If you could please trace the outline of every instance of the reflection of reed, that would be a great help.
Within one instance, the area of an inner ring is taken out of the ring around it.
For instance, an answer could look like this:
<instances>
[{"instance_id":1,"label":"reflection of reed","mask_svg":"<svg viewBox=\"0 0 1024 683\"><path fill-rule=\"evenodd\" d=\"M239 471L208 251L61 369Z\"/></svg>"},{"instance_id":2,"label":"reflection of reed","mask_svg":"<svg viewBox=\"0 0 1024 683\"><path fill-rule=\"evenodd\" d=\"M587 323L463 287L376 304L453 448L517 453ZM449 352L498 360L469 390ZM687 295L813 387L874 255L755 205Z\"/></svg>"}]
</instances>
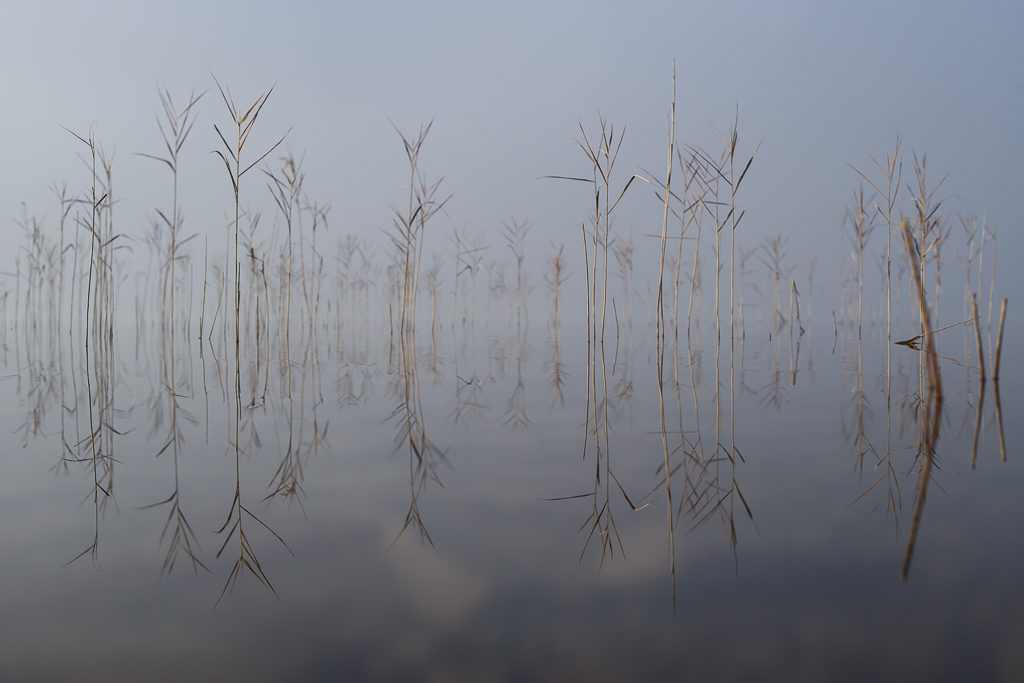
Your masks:
<instances>
[{"instance_id":1,"label":"reflection of reed","mask_svg":"<svg viewBox=\"0 0 1024 683\"><path fill-rule=\"evenodd\" d=\"M599 566L603 566L605 559L614 557L616 545L624 556L625 550L614 519L611 484L614 483L629 507L634 510L638 510L613 472L611 460L607 364L604 340L599 338L596 342L596 353L590 353L592 346L588 344L587 394L582 455L584 461L592 444L593 449L594 477L592 492L584 495L592 500L591 511L580 526L579 532L587 532L580 557L581 561L596 534L601 548ZM593 319L596 326L596 314Z\"/></svg>"},{"instance_id":2,"label":"reflection of reed","mask_svg":"<svg viewBox=\"0 0 1024 683\"><path fill-rule=\"evenodd\" d=\"M1003 418L1000 395L999 384L997 380L993 385L994 398L995 402L996 414L1001 460L1005 463L1007 459L1005 438L1003 424Z\"/></svg>"},{"instance_id":3,"label":"reflection of reed","mask_svg":"<svg viewBox=\"0 0 1024 683\"><path fill-rule=\"evenodd\" d=\"M722 418L722 406L719 354L720 341L716 339L715 354L715 379L714 404L715 408L713 432L716 448L707 464L712 465L713 475L711 482L714 504L703 518L698 519L698 523L703 523L717 512L725 528L718 545L728 539L732 553L735 568L738 573L738 534L736 525L735 502L739 499L748 517L753 521L753 514L739 486L737 478L737 464L743 460L742 454L737 448L735 442L735 391L734 360L733 356L734 340L730 339L730 378L729 382L730 402L730 445L725 447L721 424ZM721 466L728 463L728 482L725 481ZM778 379L776 372L776 384Z\"/></svg>"},{"instance_id":4,"label":"reflection of reed","mask_svg":"<svg viewBox=\"0 0 1024 683\"><path fill-rule=\"evenodd\" d=\"M454 381L455 387L453 399L453 406L450 415L454 423L465 423L471 418L481 421L489 408L484 384L477 372L476 362L475 339L468 342L471 347L469 352L471 365L468 377L463 376L459 368L460 356L457 348L454 356L455 360L454 371L455 376ZM469 334L472 334L474 324L470 323ZM468 344L464 338L463 349Z\"/></svg>"},{"instance_id":5,"label":"reflection of reed","mask_svg":"<svg viewBox=\"0 0 1024 683\"><path fill-rule=\"evenodd\" d=\"M782 370L781 345L777 336L774 345L774 356L770 373L770 381L760 389L761 400L763 405L772 407L780 413L787 400L786 385L782 379Z\"/></svg>"},{"instance_id":6,"label":"reflection of reed","mask_svg":"<svg viewBox=\"0 0 1024 683\"><path fill-rule=\"evenodd\" d=\"M319 409L324 400L316 394L314 385L320 372L315 362L315 356L310 348L314 338L310 336L299 370L300 374L298 392L288 392L284 399L286 405L287 435L281 459L270 483L270 492L265 499L278 498L297 501L301 507L304 494L303 486L305 475L304 468L307 460L325 450L330 450L328 435L329 420L321 422ZM306 400L312 403L307 409ZM296 393L298 397L298 405L296 409Z\"/></svg>"},{"instance_id":7,"label":"reflection of reed","mask_svg":"<svg viewBox=\"0 0 1024 683\"><path fill-rule=\"evenodd\" d=\"M928 486L932 476L932 470L936 456L936 447L938 440L943 402L941 383L931 387L925 402L925 408L921 414L921 436L918 446L916 458L920 462L919 475L911 524L901 574L901 581L907 580L923 512Z\"/></svg>"},{"instance_id":8,"label":"reflection of reed","mask_svg":"<svg viewBox=\"0 0 1024 683\"><path fill-rule=\"evenodd\" d=\"M672 470L668 440L664 394L664 348L659 337L659 345L657 361L657 377L659 397L659 414L663 461L661 466L663 470L666 503L667 545L672 591L672 598L673 614L675 614L676 600L675 532L671 482ZM680 438L683 432L680 427ZM676 353L674 358L679 359Z\"/></svg>"},{"instance_id":9,"label":"reflection of reed","mask_svg":"<svg viewBox=\"0 0 1024 683\"><path fill-rule=\"evenodd\" d=\"M153 425L152 433L155 437L162 427L164 409L167 413L166 436L159 437L164 443L155 455L159 456L171 451L173 474L173 488L169 498L144 506L140 509L151 509L168 506L167 517L159 538L159 545L163 547L166 540L166 551L161 572L171 574L179 557L183 554L196 572L200 568L209 571L198 555L199 541L182 507L181 482L181 467L182 449L185 444L185 435L178 418L182 418L193 425L198 421L180 405L180 398L191 393L176 373L175 335L172 329L166 331L170 334L161 335L162 360L161 367L163 394L155 393L151 402Z\"/></svg>"},{"instance_id":10,"label":"reflection of reed","mask_svg":"<svg viewBox=\"0 0 1024 683\"><path fill-rule=\"evenodd\" d=\"M401 528L395 539L395 543L410 527L416 530L422 540L434 544L420 511L420 498L431 481L444 488L438 473L441 466L450 466L445 452L428 437L421 398L419 379L415 355L415 329L411 327L402 331L399 336L398 369L398 403L389 418L396 423L395 445L398 450L406 449L409 457L409 472L410 502Z\"/></svg>"},{"instance_id":11,"label":"reflection of reed","mask_svg":"<svg viewBox=\"0 0 1024 683\"><path fill-rule=\"evenodd\" d=\"M898 526L902 500L899 474L897 470L891 444L891 400L887 397L887 441L884 453L879 451L869 437L869 423L874 415L864 386L863 371L863 345L859 335L855 343L857 356L852 387L840 418L842 433L850 443L856 455L856 468L860 476L864 475L866 464L870 464L870 471L878 475L853 502L857 502L868 496L871 492L885 484L884 491L880 494L872 512L880 507L884 508L886 515L892 515L894 523ZM866 463L868 456L873 456L873 462ZM844 368L841 375L845 381L846 373ZM846 420L847 411L851 416L850 422ZM841 363L845 369L845 353Z\"/></svg>"},{"instance_id":12,"label":"reflection of reed","mask_svg":"<svg viewBox=\"0 0 1024 683\"><path fill-rule=\"evenodd\" d=\"M977 396L977 405L973 433L970 463L971 469L975 469L980 434L981 432L983 412L985 392L985 380L982 378L979 384L979 390ZM996 411L999 413L1000 429L1001 427L1001 411ZM995 391L998 393L998 386Z\"/></svg>"},{"instance_id":13,"label":"reflection of reed","mask_svg":"<svg viewBox=\"0 0 1024 683\"><path fill-rule=\"evenodd\" d=\"M787 320L783 313L782 302L782 289L784 280L789 279L795 267L786 264L787 257L786 248L787 239L781 233L770 239L766 239L761 246L761 260L767 269L771 278L771 285L773 313L771 331L776 334L781 332Z\"/></svg>"},{"instance_id":14,"label":"reflection of reed","mask_svg":"<svg viewBox=\"0 0 1024 683\"><path fill-rule=\"evenodd\" d=\"M548 381L549 390L552 396L551 408L563 407L565 403L564 388L568 376L561 358L560 335L561 322L557 315L553 315L549 323L549 341L551 356L547 363Z\"/></svg>"},{"instance_id":15,"label":"reflection of reed","mask_svg":"<svg viewBox=\"0 0 1024 683\"><path fill-rule=\"evenodd\" d=\"M284 540L264 522L244 505L242 499L240 464L240 452L236 443L235 454L235 483L234 492L226 520L216 533L225 535L224 540L216 555L218 560L233 539L237 537L238 546L237 555L216 604L232 589L244 571L248 571L258 582L277 594L274 587L258 559L246 531L246 522L250 520L260 525L291 552Z\"/></svg>"},{"instance_id":16,"label":"reflection of reed","mask_svg":"<svg viewBox=\"0 0 1024 683\"><path fill-rule=\"evenodd\" d=\"M530 426L530 421L527 415L523 374L523 366L527 350L525 342L525 335L528 328L528 318L524 321L526 310L523 304L523 297L527 289L523 268L525 257L525 237L529 230L527 223L514 220L504 226L504 235L508 246L512 252L516 261L516 283L513 300L513 315L515 327L516 351L516 385L508 401L508 406L502 417L502 423L514 429L520 426Z\"/></svg>"},{"instance_id":17,"label":"reflection of reed","mask_svg":"<svg viewBox=\"0 0 1024 683\"><path fill-rule=\"evenodd\" d=\"M737 383L735 358L731 357L729 376L729 413L728 438L722 431L721 384L716 372L712 425L714 449L706 452L700 409L701 402L696 372L699 357L690 343L687 350L692 403L692 427L687 429L679 368L680 353L677 345L673 353L673 373L670 377L662 359L667 355L663 347L659 351L658 380L660 433L662 445L662 461L656 471L660 481L644 498L664 489L667 507L667 539L674 606L675 600L675 554L677 525L681 520L689 530L697 529L717 518L723 529L719 544L728 541L734 565L738 570L740 533L737 515L737 502L744 515L753 523L753 513L742 491L738 478L739 466L744 460L736 439L737 416L736 403ZM665 384L674 383L678 427L670 430L668 425ZM673 488L673 477L678 479L680 486Z\"/></svg>"},{"instance_id":18,"label":"reflection of reed","mask_svg":"<svg viewBox=\"0 0 1024 683\"><path fill-rule=\"evenodd\" d=\"M588 445L593 444L594 476L593 490L588 495L592 500L592 509L580 527L580 532L587 531L581 555L581 560L596 534L600 545L600 567L604 564L605 559L614 557L616 545L624 556L625 550L615 522L611 486L613 482L628 506L634 511L647 506L636 507L613 472L611 460L610 429L608 418L608 387L607 368L603 342L598 341L599 350L588 366L588 391L583 458L586 459Z\"/></svg>"},{"instance_id":19,"label":"reflection of reed","mask_svg":"<svg viewBox=\"0 0 1024 683\"><path fill-rule=\"evenodd\" d=\"M977 302L977 295L972 293L971 298L972 310L974 321L975 340L977 353L980 384L977 399L978 403L972 443L971 460L971 468L974 469L977 456L978 441L981 429L986 379L983 346L981 336ZM969 280L969 263L968 265L968 282Z\"/></svg>"},{"instance_id":20,"label":"reflection of reed","mask_svg":"<svg viewBox=\"0 0 1024 683\"><path fill-rule=\"evenodd\" d=\"M515 300L516 340L516 385L508 401L508 406L502 417L502 422L513 429L521 426L526 427L530 426L530 420L527 414L523 368L527 351L525 339L526 329L528 325L524 325L522 318L522 308L521 295L517 294Z\"/></svg>"},{"instance_id":21,"label":"reflection of reed","mask_svg":"<svg viewBox=\"0 0 1024 683\"><path fill-rule=\"evenodd\" d=\"M251 527L246 526L251 522L262 528L285 547L291 555L295 555L282 537L246 506L242 487L241 464L243 458L262 446L256 422L257 396L259 385L256 379L270 372L259 367L269 356L260 353L259 348L247 334L245 345L237 344L230 399L226 403L229 412L227 444L234 460L234 491L225 520L215 533L224 537L216 554L218 560L233 542L238 542L233 562L215 606L219 604L233 589L244 573L248 573L277 596L276 590L259 560L249 534ZM247 369L249 397L243 398L242 388L243 364L245 357L250 359ZM291 365L286 351L284 363L289 374ZM282 382L281 392L286 395L286 382ZM254 287L256 280L251 278L249 290ZM278 344L285 342L278 336Z\"/></svg>"}]
</instances>

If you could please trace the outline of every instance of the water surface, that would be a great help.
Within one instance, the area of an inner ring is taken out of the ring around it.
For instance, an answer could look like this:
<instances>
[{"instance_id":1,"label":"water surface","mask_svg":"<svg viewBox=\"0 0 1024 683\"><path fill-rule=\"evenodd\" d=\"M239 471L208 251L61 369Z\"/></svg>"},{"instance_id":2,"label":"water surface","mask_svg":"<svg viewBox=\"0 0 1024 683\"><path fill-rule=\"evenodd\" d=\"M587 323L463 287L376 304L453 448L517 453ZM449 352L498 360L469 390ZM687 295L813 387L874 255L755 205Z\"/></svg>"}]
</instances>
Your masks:
<instances>
[{"instance_id":1,"label":"water surface","mask_svg":"<svg viewBox=\"0 0 1024 683\"><path fill-rule=\"evenodd\" d=\"M236 388L230 334L202 341L126 323L102 364L74 338L46 345L26 326L7 331L3 419L9 438L2 489L3 678L13 680L87 679L408 680L716 680L1015 679L1022 667L1024 558L1015 541L1024 531L1018 451L1020 376L1008 363L999 384L980 382L969 336L953 329L941 339L943 395L936 448L919 517L928 393L917 350L893 346L891 376L884 326L870 325L860 342L853 326L804 316L805 332L749 319L731 341L727 319L718 344L712 323L671 326L660 355L655 329L639 310L588 344L586 321L547 318L548 301L539 293L491 302L491 311L452 322L423 320L410 335L395 334L384 321L298 328L287 351L244 344Z\"/></svg>"}]
</instances>

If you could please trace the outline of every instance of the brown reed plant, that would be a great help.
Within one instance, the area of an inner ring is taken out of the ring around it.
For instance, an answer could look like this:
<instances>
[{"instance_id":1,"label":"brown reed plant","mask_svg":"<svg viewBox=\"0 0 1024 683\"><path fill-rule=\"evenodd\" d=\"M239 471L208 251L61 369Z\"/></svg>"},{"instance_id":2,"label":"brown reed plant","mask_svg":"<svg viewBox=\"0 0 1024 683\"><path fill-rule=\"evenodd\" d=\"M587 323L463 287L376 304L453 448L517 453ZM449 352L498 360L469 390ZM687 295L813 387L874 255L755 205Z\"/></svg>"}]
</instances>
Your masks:
<instances>
[{"instance_id":1,"label":"brown reed plant","mask_svg":"<svg viewBox=\"0 0 1024 683\"><path fill-rule=\"evenodd\" d=\"M1007 307L1007 299L1003 298L1001 306L1000 319L999 323L997 340L992 369L993 381L998 382L999 376L1000 363L1004 329Z\"/></svg>"},{"instance_id":2,"label":"brown reed plant","mask_svg":"<svg viewBox=\"0 0 1024 683\"><path fill-rule=\"evenodd\" d=\"M515 260L516 268L516 296L521 297L525 292L527 288L525 277L524 265L526 256L525 245L526 236L530 229L529 222L512 219L510 223L502 223L502 235Z\"/></svg>"},{"instance_id":3,"label":"brown reed plant","mask_svg":"<svg viewBox=\"0 0 1024 683\"><path fill-rule=\"evenodd\" d=\"M271 146L249 163L243 161L243 153L258 117L274 89L273 87L256 97L248 108L244 110L236 104L229 91L213 76L215 82L224 102L234 128L230 143L218 125L214 123L214 129L223 145L223 149L218 149L213 151L224 163L232 187L234 202L233 236L234 274L234 317L236 356L238 351L240 332L239 309L241 296L239 239L241 211L240 204L240 186L243 176L259 164L281 144L287 136L290 129Z\"/></svg>"},{"instance_id":4,"label":"brown reed plant","mask_svg":"<svg viewBox=\"0 0 1024 683\"><path fill-rule=\"evenodd\" d=\"M328 216L331 209L330 205L323 205L315 201L310 201L307 197L302 208L309 215L311 239L310 244L310 268L303 267L307 275L303 280L304 289L310 326L311 330L314 322L320 319L320 310L323 281L325 273L325 261L324 257L317 248L317 238L318 230L322 231L328 229Z\"/></svg>"},{"instance_id":5,"label":"brown reed plant","mask_svg":"<svg viewBox=\"0 0 1024 683\"><path fill-rule=\"evenodd\" d=\"M164 120L157 118L157 124L164 146L163 154L136 153L139 155L163 163L169 168L172 178L171 207L169 213L156 209L161 225L167 230L169 237L169 244L164 266L164 276L161 291L165 293L167 311L173 320L175 313L175 291L176 287L175 266L179 258L178 250L186 242L192 239L194 235L182 240L180 236L181 227L184 220L179 199L179 169L180 153L195 123L196 105L205 93L190 92L186 105L178 109L168 89L163 89L159 93Z\"/></svg>"},{"instance_id":6,"label":"brown reed plant","mask_svg":"<svg viewBox=\"0 0 1024 683\"><path fill-rule=\"evenodd\" d=\"M743 166L738 178L736 176L736 151L738 140L738 105L733 124L728 136L715 128L724 145L723 155L727 161L728 171L728 177L723 176L723 180L727 183L729 192L729 210L723 221L730 226L730 337L734 337L735 313L736 231L745 214L744 210L737 215L736 195L753 162L759 148L759 144L754 150ZM723 228L719 225L718 232Z\"/></svg>"},{"instance_id":7,"label":"brown reed plant","mask_svg":"<svg viewBox=\"0 0 1024 683\"><path fill-rule=\"evenodd\" d=\"M708 181L707 169L703 159L692 149L686 166L689 171L688 179L694 184L691 191L692 201L690 211L680 213L692 217L692 223L696 228L696 235L692 270L690 276L690 287L688 300L687 321L687 334L689 338L693 316L694 295L700 281L700 250L702 229L705 219L711 219L715 216L710 205L716 203L716 197L711 195L711 191L714 186ZM690 218L684 221L681 217L680 236L681 240L690 222Z\"/></svg>"},{"instance_id":8,"label":"brown reed plant","mask_svg":"<svg viewBox=\"0 0 1024 683\"><path fill-rule=\"evenodd\" d=\"M443 210L452 195L441 197L440 188L443 178L433 182L427 181L420 164L420 154L433 123L431 121L421 126L415 137L405 135L392 123L402 142L409 166L409 191L407 208L404 212L395 210L393 224L396 232L391 237L402 268L399 297L400 331L404 332L414 327L419 272L426 227L431 218Z\"/></svg>"},{"instance_id":9,"label":"brown reed plant","mask_svg":"<svg viewBox=\"0 0 1024 683\"><path fill-rule=\"evenodd\" d=\"M676 77L676 65L673 59L672 84L672 95L670 107L667 152L667 166L663 202L663 216L659 255L659 277L657 297L657 337L660 345L664 337L664 312L663 307L665 258L668 235L668 222L670 210L671 184L675 146Z\"/></svg>"},{"instance_id":10,"label":"brown reed plant","mask_svg":"<svg viewBox=\"0 0 1024 683\"><path fill-rule=\"evenodd\" d=\"M283 327L282 331L286 350L290 347L292 286L295 265L294 246L297 238L301 246L301 202L302 188L305 176L302 166L302 160L297 161L289 154L281 158L280 167L276 173L265 169L264 174L269 178L268 189L285 224L287 242L282 267L282 287L281 296L284 306ZM300 245L300 257L302 252Z\"/></svg>"},{"instance_id":11,"label":"brown reed plant","mask_svg":"<svg viewBox=\"0 0 1024 683\"><path fill-rule=\"evenodd\" d=\"M864 264L868 240L875 227L874 223L875 213L869 213L863 185L862 184L854 194L849 205L845 218L850 231L850 237L854 251L853 258L857 268L857 320L858 340L862 337L863 292L864 276Z\"/></svg>"},{"instance_id":12,"label":"brown reed plant","mask_svg":"<svg viewBox=\"0 0 1024 683\"><path fill-rule=\"evenodd\" d=\"M915 153L913 157L916 186L908 186L909 198L914 206L916 219L913 226L916 233L916 240L920 254L917 263L923 285L926 281L926 266L929 259L935 263L936 285L932 310L937 324L939 293L941 282L941 248L949 232L945 225L940 212L942 204L942 200L937 200L936 195L948 176L944 176L936 185L929 187L926 179L927 163L926 154L919 157Z\"/></svg>"},{"instance_id":13,"label":"brown reed plant","mask_svg":"<svg viewBox=\"0 0 1024 683\"><path fill-rule=\"evenodd\" d=\"M571 179L594 183L594 211L592 241L592 252L593 260L590 264L589 301L588 311L592 313L590 324L595 328L593 337L603 342L606 325L607 301L608 259L612 238L611 234L612 214L634 181L639 179L647 183L651 182L639 174L632 174L612 200L613 173L625 134L625 128L617 134L614 126L600 116L597 134L589 137L580 123L581 140L576 141L590 162L593 179L589 181L578 178ZM601 285L599 334L597 326L598 281Z\"/></svg>"},{"instance_id":14,"label":"brown reed plant","mask_svg":"<svg viewBox=\"0 0 1024 683\"><path fill-rule=\"evenodd\" d=\"M625 300L625 313L627 320L632 320L634 279L634 261L635 247L632 232L627 238L617 240L613 253L618 269L618 275L622 283L623 293Z\"/></svg>"},{"instance_id":15,"label":"brown reed plant","mask_svg":"<svg viewBox=\"0 0 1024 683\"><path fill-rule=\"evenodd\" d=\"M931 326L931 320L924 282L923 269L924 252L918 241L920 234L914 235L907 219L903 218L901 222L901 229L904 240L904 244L910 263L917 296L918 310L921 323L921 336L924 341L924 350L929 381L929 385L938 393L938 397L941 402L941 383L939 375L938 358Z\"/></svg>"},{"instance_id":16,"label":"brown reed plant","mask_svg":"<svg viewBox=\"0 0 1024 683\"><path fill-rule=\"evenodd\" d=\"M772 330L779 332L787 321L782 312L781 298L782 294L782 282L790 277L794 267L787 264L786 246L787 240L781 233L772 238L767 238L762 242L760 260L767 269L771 280L771 290L773 294L773 317Z\"/></svg>"}]
</instances>

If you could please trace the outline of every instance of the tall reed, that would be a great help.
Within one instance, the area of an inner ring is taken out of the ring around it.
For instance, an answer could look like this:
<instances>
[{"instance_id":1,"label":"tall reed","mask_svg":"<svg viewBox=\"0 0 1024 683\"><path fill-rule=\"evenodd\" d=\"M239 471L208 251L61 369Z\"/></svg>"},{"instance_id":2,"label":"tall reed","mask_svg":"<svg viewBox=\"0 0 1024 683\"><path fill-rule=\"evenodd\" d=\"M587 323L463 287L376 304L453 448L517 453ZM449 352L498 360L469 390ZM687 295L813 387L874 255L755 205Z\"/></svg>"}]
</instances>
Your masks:
<instances>
[{"instance_id":1,"label":"tall reed","mask_svg":"<svg viewBox=\"0 0 1024 683\"><path fill-rule=\"evenodd\" d=\"M657 299L657 339L661 341L664 337L664 311L663 306L665 257L668 234L668 221L670 209L671 189L671 184L675 146L676 77L675 63L673 60L672 87L672 97L670 105L666 178L664 186L663 217L660 242L659 261L659 275Z\"/></svg>"},{"instance_id":2,"label":"tall reed","mask_svg":"<svg viewBox=\"0 0 1024 683\"><path fill-rule=\"evenodd\" d=\"M926 179L927 161L926 155L919 156L913 155L916 187L907 187L915 210L914 227L919 254L917 265L922 283L926 283L926 266L929 259L935 263L936 281L933 310L935 319L933 323L938 326L938 299L941 280L941 248L949 231L944 224L940 211L943 202L935 197L946 179L945 175L935 186L929 187Z\"/></svg>"},{"instance_id":3,"label":"tall reed","mask_svg":"<svg viewBox=\"0 0 1024 683\"><path fill-rule=\"evenodd\" d=\"M400 331L411 329L415 323L416 297L420 264L426 227L431 218L443 210L452 195L441 197L440 188L443 178L433 182L427 181L420 164L420 155L433 121L421 126L416 137L407 136L392 124L402 141L409 168L409 189L407 209L403 212L395 210L393 223L396 231L391 240L397 251L402 271L399 294Z\"/></svg>"},{"instance_id":4,"label":"tall reed","mask_svg":"<svg viewBox=\"0 0 1024 683\"><path fill-rule=\"evenodd\" d=\"M875 215L868 212L863 185L854 194L846 214L846 221L851 232L850 237L854 249L853 258L858 270L857 293L857 320L858 340L862 335L863 301L864 265L867 243L874 226L874 219Z\"/></svg>"},{"instance_id":5,"label":"tall reed","mask_svg":"<svg viewBox=\"0 0 1024 683\"><path fill-rule=\"evenodd\" d=\"M611 240L612 214L635 179L650 182L638 174L631 175L612 200L613 173L625 134L624 128L617 136L614 126L601 117L596 135L588 136L580 123L582 140L576 141L591 163L594 191L594 210L592 242L593 261L590 265L591 271L589 308L593 313L594 338L603 341L606 327L608 263ZM598 281L601 287L599 333L597 327Z\"/></svg>"},{"instance_id":6,"label":"tall reed","mask_svg":"<svg viewBox=\"0 0 1024 683\"><path fill-rule=\"evenodd\" d=\"M902 178L902 168L901 139L897 135L892 154L886 156L883 163L872 156L868 155L879 175L877 183L856 167L850 166L877 194L882 203L875 202L874 207L886 225L887 240L885 256L886 310L887 343L891 346L892 340L892 235L896 221L894 211ZM891 354L889 364L891 374Z\"/></svg>"},{"instance_id":7,"label":"tall reed","mask_svg":"<svg viewBox=\"0 0 1024 683\"><path fill-rule=\"evenodd\" d=\"M283 142L288 133L284 135L252 161L245 163L242 158L247 142L259 115L273 91L274 87L257 96L245 111L237 105L230 93L213 77L227 109L234 131L231 144L218 126L214 123L214 129L223 145L223 149L214 150L224 163L231 184L234 201L233 239L234 270L234 320L236 356L238 351L240 334L239 310L241 297L239 240L241 211L240 202L240 186L243 176L259 164Z\"/></svg>"},{"instance_id":8,"label":"tall reed","mask_svg":"<svg viewBox=\"0 0 1024 683\"><path fill-rule=\"evenodd\" d=\"M736 254L736 231L746 211L742 211L737 215L736 195L753 162L759 148L756 147L744 165L737 179L735 174L736 166L736 151L738 140L738 105L734 121L728 137L716 129L724 145L724 156L727 161L729 174L727 179L723 176L729 187L729 210L724 220L729 223L730 231L730 338L735 336L735 276Z\"/></svg>"},{"instance_id":9,"label":"tall reed","mask_svg":"<svg viewBox=\"0 0 1024 683\"><path fill-rule=\"evenodd\" d=\"M164 154L137 153L141 156L163 163L169 168L172 178L171 208L169 213L156 209L162 225L166 228L169 236L169 246L164 265L164 284L160 291L165 292L167 312L173 321L175 313L175 293L176 285L175 266L179 258L178 251L183 242L192 239L181 240L180 232L184 218L179 200L179 163L181 150L195 123L196 105L205 93L191 92L184 106L178 110L169 91L165 89L159 92L164 121L157 117L157 124L164 146Z\"/></svg>"}]
</instances>

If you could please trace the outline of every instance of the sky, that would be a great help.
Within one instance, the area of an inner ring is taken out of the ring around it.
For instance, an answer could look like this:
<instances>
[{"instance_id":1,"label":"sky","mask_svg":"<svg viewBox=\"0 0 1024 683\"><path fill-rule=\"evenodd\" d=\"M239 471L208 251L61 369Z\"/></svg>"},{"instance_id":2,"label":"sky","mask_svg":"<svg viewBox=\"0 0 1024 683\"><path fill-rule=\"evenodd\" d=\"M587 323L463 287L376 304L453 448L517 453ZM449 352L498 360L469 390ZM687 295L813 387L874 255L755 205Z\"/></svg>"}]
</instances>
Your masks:
<instances>
[{"instance_id":1,"label":"sky","mask_svg":"<svg viewBox=\"0 0 1024 683\"><path fill-rule=\"evenodd\" d=\"M947 177L938 194L948 215L985 215L997 231L999 248L1022 249L1016 201L1024 187L1019 161L1024 155L1024 49L1015 34L1024 23L1024 6L1014 2L646 2L437 2L433 3L183 2L8 2L0 26L0 52L5 94L0 123L7 133L0 176L1 270L13 269L23 211L53 224L57 211L50 185L66 183L73 194L89 186L80 143L63 127L84 136L90 131L113 158L118 232L139 238L171 200L168 169L136 153L159 153L159 88L183 104L191 91L202 92L196 126L181 156L181 192L186 232L222 236L233 201L212 125L228 122L213 74L241 104L274 87L251 139L252 150L268 147L287 132L281 151L304 157L307 196L330 207L330 233L353 233L383 242L395 208L405 203L407 167L398 135L433 120L421 165L453 197L436 224L433 247L442 250L453 227L486 233L495 246L503 221L529 220L531 248L537 255L562 242L579 262L579 226L589 215L590 189L583 184L539 179L543 175L588 175L588 164L577 144L582 129L592 134L601 117L625 132L617 183L638 172L663 177L674 61L677 75L677 141L718 150L717 128L727 129L739 112L739 155L758 152L738 202L747 213L738 239L749 247L782 233L799 268L815 253L827 261L842 250L839 223L858 178L850 165L868 171L901 137L906 151L904 180L912 180L912 153L927 155L929 179ZM624 202L614 230L638 236L660 232L661 209L651 189L637 184ZM242 188L242 203L273 216L264 179L254 173ZM1006 268L1003 288L1021 282Z\"/></svg>"}]
</instances>

